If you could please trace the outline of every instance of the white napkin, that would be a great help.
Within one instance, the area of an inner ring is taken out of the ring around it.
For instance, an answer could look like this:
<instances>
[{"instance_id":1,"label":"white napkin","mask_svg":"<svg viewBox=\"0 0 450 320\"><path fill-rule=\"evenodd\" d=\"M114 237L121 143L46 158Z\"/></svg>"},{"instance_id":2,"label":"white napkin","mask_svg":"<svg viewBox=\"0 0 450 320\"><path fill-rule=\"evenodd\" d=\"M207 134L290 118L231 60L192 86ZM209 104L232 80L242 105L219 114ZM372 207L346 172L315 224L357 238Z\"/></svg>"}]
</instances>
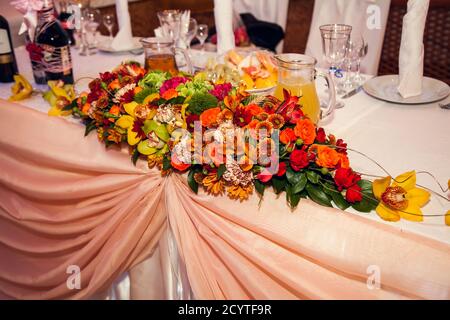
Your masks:
<instances>
[{"instance_id":1,"label":"white napkin","mask_svg":"<svg viewBox=\"0 0 450 320\"><path fill-rule=\"evenodd\" d=\"M178 43L178 47L185 49L187 48L187 45L185 39L186 35L188 32L189 25L190 19L190 10L186 10L182 12L180 24L180 35Z\"/></svg>"},{"instance_id":2,"label":"white napkin","mask_svg":"<svg viewBox=\"0 0 450 320\"><path fill-rule=\"evenodd\" d=\"M398 91L403 98L408 98L422 94L423 66L424 53L423 38L425 25L429 4L429 0L409 0L407 6L407 12L403 18L403 27L399 57L399 80Z\"/></svg>"},{"instance_id":3,"label":"white napkin","mask_svg":"<svg viewBox=\"0 0 450 320\"><path fill-rule=\"evenodd\" d=\"M119 32L117 34L114 38L111 44L111 48L118 51L133 49L135 44L133 38L132 34L130 17L128 9L128 0L116 0L116 13L118 21L119 28Z\"/></svg>"},{"instance_id":4,"label":"white napkin","mask_svg":"<svg viewBox=\"0 0 450 320\"><path fill-rule=\"evenodd\" d=\"M217 34L217 51L219 55L227 51L235 48L235 42L233 28L233 0L214 0L214 9L215 23Z\"/></svg>"}]
</instances>

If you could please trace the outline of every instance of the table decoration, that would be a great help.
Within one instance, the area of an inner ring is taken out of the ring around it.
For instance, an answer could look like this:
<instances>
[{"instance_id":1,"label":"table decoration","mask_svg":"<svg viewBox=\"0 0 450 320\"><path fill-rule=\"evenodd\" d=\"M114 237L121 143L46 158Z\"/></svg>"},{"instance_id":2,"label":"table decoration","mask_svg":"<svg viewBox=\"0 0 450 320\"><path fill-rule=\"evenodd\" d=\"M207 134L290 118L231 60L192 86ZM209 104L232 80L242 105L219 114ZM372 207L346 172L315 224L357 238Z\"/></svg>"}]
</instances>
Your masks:
<instances>
[{"instance_id":1,"label":"table decoration","mask_svg":"<svg viewBox=\"0 0 450 320\"><path fill-rule=\"evenodd\" d=\"M127 144L134 164L141 158L146 158L149 167L158 167L163 175L174 173L187 173L187 182L191 190L197 194L200 187L213 196L227 194L229 198L244 201L255 191L263 198L265 189L272 187L277 195L285 191L287 201L292 208L296 207L302 198L308 198L321 205L330 207L335 206L343 210L350 207L361 212L369 212L375 209L381 218L390 221L397 221L400 217L413 221L422 221L421 207L427 203L430 196L429 191L415 187L415 172L398 176L390 186L390 178L373 182L362 178L363 174L352 170L348 156L349 149L345 142L316 125L303 113L299 98L284 90L284 98L280 100L273 96L256 96L248 94L242 86L234 87L228 83L216 84L204 79L201 73L194 76L183 74L174 75L160 71L147 71L135 62L125 62L112 71L103 73L89 84L89 92L84 92L61 108L62 112L71 111L74 116L81 118L86 127L85 135L95 130L99 139L107 146Z\"/></svg>"}]
</instances>

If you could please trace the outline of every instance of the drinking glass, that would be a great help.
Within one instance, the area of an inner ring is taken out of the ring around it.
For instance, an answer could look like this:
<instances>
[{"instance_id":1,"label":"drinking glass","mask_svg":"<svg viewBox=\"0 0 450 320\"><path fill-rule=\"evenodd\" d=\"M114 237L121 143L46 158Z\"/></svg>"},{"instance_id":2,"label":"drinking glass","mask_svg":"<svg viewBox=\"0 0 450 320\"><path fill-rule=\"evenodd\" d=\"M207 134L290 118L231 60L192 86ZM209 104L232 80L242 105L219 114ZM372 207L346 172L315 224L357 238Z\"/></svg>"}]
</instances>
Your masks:
<instances>
[{"instance_id":1,"label":"drinking glass","mask_svg":"<svg viewBox=\"0 0 450 320\"><path fill-rule=\"evenodd\" d=\"M196 36L200 43L202 50L204 49L204 44L208 36L208 26L205 24L202 24L198 25Z\"/></svg>"},{"instance_id":2,"label":"drinking glass","mask_svg":"<svg viewBox=\"0 0 450 320\"><path fill-rule=\"evenodd\" d=\"M110 39L112 40L113 36L113 28L115 24L115 18L114 14L106 14L104 15L103 16L103 24L108 30Z\"/></svg>"},{"instance_id":3,"label":"drinking glass","mask_svg":"<svg viewBox=\"0 0 450 320\"><path fill-rule=\"evenodd\" d=\"M90 7L90 0L71 0L71 4L76 6L77 8L74 14L75 22L74 20L75 28L74 32L75 42L75 47L76 49L85 50L84 47L84 43L85 41L83 31L83 15L80 13L85 9Z\"/></svg>"},{"instance_id":4,"label":"drinking glass","mask_svg":"<svg viewBox=\"0 0 450 320\"><path fill-rule=\"evenodd\" d=\"M190 49L190 47L191 43L195 36L196 36L198 27L196 19L190 18L186 26L185 25L185 30L187 30L187 32L185 33L183 41L184 41L188 50Z\"/></svg>"},{"instance_id":5,"label":"drinking glass","mask_svg":"<svg viewBox=\"0 0 450 320\"><path fill-rule=\"evenodd\" d=\"M320 26L320 30L322 39L322 48L324 57L327 63L329 64L331 73L334 73L337 78L341 77L336 71L343 62L346 55L348 45L352 28L351 26L342 24L329 24ZM341 94L345 93L341 85L337 84L337 93Z\"/></svg>"}]
</instances>

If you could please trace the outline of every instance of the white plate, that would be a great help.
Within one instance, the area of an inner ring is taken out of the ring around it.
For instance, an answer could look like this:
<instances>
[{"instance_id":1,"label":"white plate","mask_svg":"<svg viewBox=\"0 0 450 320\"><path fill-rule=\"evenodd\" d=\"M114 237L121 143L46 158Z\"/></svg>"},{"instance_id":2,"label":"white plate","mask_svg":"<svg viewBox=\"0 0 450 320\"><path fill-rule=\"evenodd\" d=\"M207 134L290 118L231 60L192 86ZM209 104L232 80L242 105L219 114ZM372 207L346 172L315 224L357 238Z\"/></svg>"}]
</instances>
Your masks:
<instances>
[{"instance_id":1,"label":"white plate","mask_svg":"<svg viewBox=\"0 0 450 320\"><path fill-rule=\"evenodd\" d=\"M422 104L429 103L441 100L448 96L450 93L450 87L445 83L439 80L427 77L423 77L423 83L422 94L420 95L408 98L404 98L399 94L397 89L398 83L398 75L385 75L383 76L375 77L367 81L363 86L364 91L368 94L378 99L399 104Z\"/></svg>"},{"instance_id":2,"label":"white plate","mask_svg":"<svg viewBox=\"0 0 450 320\"><path fill-rule=\"evenodd\" d=\"M111 53L123 53L136 50L142 49L143 47L140 41L141 37L133 37L133 46L130 48L126 50L114 50L111 46L111 40L109 39L101 41L98 45L98 49L101 51Z\"/></svg>"}]
</instances>

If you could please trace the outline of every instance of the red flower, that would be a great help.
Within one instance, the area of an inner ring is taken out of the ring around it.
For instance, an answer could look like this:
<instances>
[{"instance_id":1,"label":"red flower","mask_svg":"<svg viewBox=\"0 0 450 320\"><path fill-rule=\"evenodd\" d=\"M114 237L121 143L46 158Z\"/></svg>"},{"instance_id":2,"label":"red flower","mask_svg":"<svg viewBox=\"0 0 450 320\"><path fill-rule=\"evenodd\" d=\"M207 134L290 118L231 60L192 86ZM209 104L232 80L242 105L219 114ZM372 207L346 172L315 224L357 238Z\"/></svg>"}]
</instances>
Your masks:
<instances>
[{"instance_id":1,"label":"red flower","mask_svg":"<svg viewBox=\"0 0 450 320\"><path fill-rule=\"evenodd\" d=\"M193 132L194 130L194 122L199 121L200 121L200 119L199 115L193 114L186 116L186 122L188 131Z\"/></svg>"},{"instance_id":2,"label":"red flower","mask_svg":"<svg viewBox=\"0 0 450 320\"><path fill-rule=\"evenodd\" d=\"M295 150L291 153L290 158L290 164L293 170L298 171L303 168L307 167L309 163L308 157L308 153L303 150Z\"/></svg>"},{"instance_id":3,"label":"red flower","mask_svg":"<svg viewBox=\"0 0 450 320\"><path fill-rule=\"evenodd\" d=\"M281 114L285 119L287 121L289 121L293 112L297 108L299 97L293 96L292 96L288 90L284 89L283 90L284 100L278 108L277 113Z\"/></svg>"},{"instance_id":4,"label":"red flower","mask_svg":"<svg viewBox=\"0 0 450 320\"><path fill-rule=\"evenodd\" d=\"M283 162L279 163L279 164L277 176L281 177L282 176L286 173L286 168L287 166L285 162Z\"/></svg>"},{"instance_id":5,"label":"red flower","mask_svg":"<svg viewBox=\"0 0 450 320\"><path fill-rule=\"evenodd\" d=\"M361 187L357 184L355 182L355 184L349 187L346 192L346 200L351 203L360 202L362 199Z\"/></svg>"},{"instance_id":6,"label":"red flower","mask_svg":"<svg viewBox=\"0 0 450 320\"><path fill-rule=\"evenodd\" d=\"M231 83L225 83L221 84L216 84L213 89L209 91L209 93L215 96L219 101L223 101L226 96L228 96L229 92L231 91L232 87Z\"/></svg>"},{"instance_id":7,"label":"red flower","mask_svg":"<svg viewBox=\"0 0 450 320\"><path fill-rule=\"evenodd\" d=\"M175 89L181 84L183 84L187 82L188 80L188 78L184 77L173 77L173 78L166 80L162 85L160 89L160 95L163 95L165 91L169 90L170 89Z\"/></svg>"},{"instance_id":8,"label":"red flower","mask_svg":"<svg viewBox=\"0 0 450 320\"><path fill-rule=\"evenodd\" d=\"M245 125L249 124L252 119L253 116L251 112L247 110L246 109L245 107L241 105L242 106L237 107L235 112L234 115L234 123L239 126L242 127L247 126Z\"/></svg>"},{"instance_id":9,"label":"red flower","mask_svg":"<svg viewBox=\"0 0 450 320\"><path fill-rule=\"evenodd\" d=\"M272 178L272 174L268 171L270 170L265 169L257 175L257 179L264 183L265 183L271 180Z\"/></svg>"},{"instance_id":10,"label":"red flower","mask_svg":"<svg viewBox=\"0 0 450 320\"><path fill-rule=\"evenodd\" d=\"M326 137L325 132L323 128L318 128L316 136L316 141L320 143L325 143L326 141Z\"/></svg>"},{"instance_id":11,"label":"red flower","mask_svg":"<svg viewBox=\"0 0 450 320\"><path fill-rule=\"evenodd\" d=\"M29 53L29 54L31 61L38 62L39 62L42 60L43 56L43 49L37 44L33 42L31 42L26 45L26 49Z\"/></svg>"},{"instance_id":12,"label":"red flower","mask_svg":"<svg viewBox=\"0 0 450 320\"><path fill-rule=\"evenodd\" d=\"M347 145L342 139L338 139L336 142L336 151L340 153L347 154Z\"/></svg>"},{"instance_id":13,"label":"red flower","mask_svg":"<svg viewBox=\"0 0 450 320\"><path fill-rule=\"evenodd\" d=\"M104 73L100 73L100 79L104 82L108 83L108 84L117 78L117 74L116 73L106 72Z\"/></svg>"},{"instance_id":14,"label":"red flower","mask_svg":"<svg viewBox=\"0 0 450 320\"><path fill-rule=\"evenodd\" d=\"M335 172L334 180L337 186L339 191L343 189L344 188L348 188L355 184L361 179L361 176L353 172L353 170L349 168L338 168Z\"/></svg>"},{"instance_id":15,"label":"red flower","mask_svg":"<svg viewBox=\"0 0 450 320\"><path fill-rule=\"evenodd\" d=\"M139 120L135 120L133 124L132 131L136 133L137 138L145 139L146 137L146 135L142 128L143 124L143 122Z\"/></svg>"},{"instance_id":16,"label":"red flower","mask_svg":"<svg viewBox=\"0 0 450 320\"><path fill-rule=\"evenodd\" d=\"M298 120L302 119L304 117L304 113L300 110L294 110L291 114L291 118L289 122L292 124L296 124Z\"/></svg>"},{"instance_id":17,"label":"red flower","mask_svg":"<svg viewBox=\"0 0 450 320\"><path fill-rule=\"evenodd\" d=\"M124 93L120 98L120 102L123 103L128 103L133 101L134 99L134 90L132 89Z\"/></svg>"}]
</instances>

